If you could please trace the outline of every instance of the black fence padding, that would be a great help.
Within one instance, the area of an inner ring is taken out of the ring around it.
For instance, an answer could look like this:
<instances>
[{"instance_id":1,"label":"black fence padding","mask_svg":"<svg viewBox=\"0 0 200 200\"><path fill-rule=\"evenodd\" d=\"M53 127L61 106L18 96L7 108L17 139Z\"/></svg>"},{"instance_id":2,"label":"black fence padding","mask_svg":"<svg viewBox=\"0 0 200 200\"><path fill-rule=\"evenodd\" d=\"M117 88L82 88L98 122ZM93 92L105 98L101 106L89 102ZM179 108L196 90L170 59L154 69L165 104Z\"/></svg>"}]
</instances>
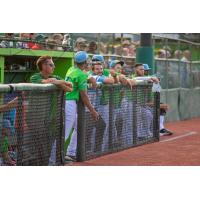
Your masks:
<instances>
[{"instance_id":1,"label":"black fence padding","mask_svg":"<svg viewBox=\"0 0 200 200\"><path fill-rule=\"evenodd\" d=\"M95 90L91 89L88 90L89 99L96 110L100 115L100 118L96 123L86 107L83 113L83 104L79 104L78 108L79 122L81 121L82 125L78 123L79 131L78 136L84 137L84 142L79 141L77 149L80 151L80 144L84 150L81 155L77 154L77 160L80 161L86 160L117 151L159 140L159 116L160 98L159 93L151 93L152 85L148 84L136 86L132 90L126 86L119 85L109 86L104 86L103 88Z\"/></svg>"},{"instance_id":2,"label":"black fence padding","mask_svg":"<svg viewBox=\"0 0 200 200\"><path fill-rule=\"evenodd\" d=\"M58 90L52 91L45 90L43 91L37 90L32 91L22 91L9 94L5 94L1 93L0 118L1 138L0 143L1 153L0 151L1 165L24 165L40 166L57 165L63 165L63 144L64 140L63 131L63 122L64 118L63 107L64 106L63 101L64 99L63 92ZM13 100L15 105L7 111L1 111L3 105Z\"/></svg>"}]
</instances>

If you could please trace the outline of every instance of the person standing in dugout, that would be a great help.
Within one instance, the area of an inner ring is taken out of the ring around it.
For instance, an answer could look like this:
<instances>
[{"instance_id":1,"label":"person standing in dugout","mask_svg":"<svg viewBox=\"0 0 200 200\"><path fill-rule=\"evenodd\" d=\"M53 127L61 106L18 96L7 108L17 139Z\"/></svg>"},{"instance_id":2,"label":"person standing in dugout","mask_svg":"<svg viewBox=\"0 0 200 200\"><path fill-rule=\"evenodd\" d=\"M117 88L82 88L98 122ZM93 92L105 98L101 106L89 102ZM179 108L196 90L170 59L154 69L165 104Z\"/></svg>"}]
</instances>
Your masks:
<instances>
[{"instance_id":1,"label":"person standing in dugout","mask_svg":"<svg viewBox=\"0 0 200 200\"><path fill-rule=\"evenodd\" d=\"M99 118L99 115L92 105L88 97L87 90L87 79L88 77L86 73L84 73L84 69L87 67L88 63L88 54L84 51L80 51L75 54L74 58L75 66L71 67L68 71L65 79L66 81L70 81L73 85L73 89L71 92L67 92L66 94L65 115L65 152L66 154L65 159L68 160L72 159L76 157L77 141L77 104L80 96L85 106L87 107L93 118L96 122Z\"/></svg>"}]
</instances>

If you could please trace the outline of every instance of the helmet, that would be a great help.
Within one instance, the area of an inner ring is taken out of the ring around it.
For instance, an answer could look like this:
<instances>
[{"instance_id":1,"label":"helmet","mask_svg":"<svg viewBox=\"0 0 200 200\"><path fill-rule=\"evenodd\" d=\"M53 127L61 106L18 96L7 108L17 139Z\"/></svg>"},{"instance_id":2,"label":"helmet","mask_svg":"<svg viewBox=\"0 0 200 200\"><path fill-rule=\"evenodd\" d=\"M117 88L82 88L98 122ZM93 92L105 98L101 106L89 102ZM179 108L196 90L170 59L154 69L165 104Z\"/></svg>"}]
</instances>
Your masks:
<instances>
[{"instance_id":1,"label":"helmet","mask_svg":"<svg viewBox=\"0 0 200 200\"><path fill-rule=\"evenodd\" d=\"M104 57L102 55L98 54L94 55L93 54L92 61L100 61L102 64L104 61Z\"/></svg>"},{"instance_id":2,"label":"helmet","mask_svg":"<svg viewBox=\"0 0 200 200\"><path fill-rule=\"evenodd\" d=\"M112 60L109 65L110 69L111 68L115 67L116 64L121 64L123 66L124 65L124 61L116 60Z\"/></svg>"},{"instance_id":3,"label":"helmet","mask_svg":"<svg viewBox=\"0 0 200 200\"><path fill-rule=\"evenodd\" d=\"M78 63L82 63L86 61L87 61L88 57L88 54L84 51L80 51L76 53L74 57L75 62Z\"/></svg>"},{"instance_id":4,"label":"helmet","mask_svg":"<svg viewBox=\"0 0 200 200\"><path fill-rule=\"evenodd\" d=\"M147 71L151 69L148 64L143 64L144 70Z\"/></svg>"}]
</instances>

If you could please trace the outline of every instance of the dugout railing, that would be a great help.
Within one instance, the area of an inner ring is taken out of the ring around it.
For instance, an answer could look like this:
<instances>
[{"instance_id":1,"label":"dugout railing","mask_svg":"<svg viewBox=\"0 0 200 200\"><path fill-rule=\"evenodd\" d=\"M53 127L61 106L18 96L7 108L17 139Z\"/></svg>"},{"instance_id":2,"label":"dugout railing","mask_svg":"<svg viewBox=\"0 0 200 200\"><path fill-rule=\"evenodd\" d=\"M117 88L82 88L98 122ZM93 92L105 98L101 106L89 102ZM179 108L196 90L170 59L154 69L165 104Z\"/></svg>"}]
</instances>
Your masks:
<instances>
[{"instance_id":1,"label":"dugout railing","mask_svg":"<svg viewBox=\"0 0 200 200\"><path fill-rule=\"evenodd\" d=\"M78 106L78 120L77 154L76 161L83 161L100 156L140 145L146 144L152 142L159 141L159 130L160 96L159 92L152 93L152 84L145 81L137 81L137 85L132 88L132 89L127 86L119 85L105 85L96 90L92 89L88 90L89 99L97 111L100 115L99 121L94 121L88 109L87 109L80 100Z\"/></svg>"},{"instance_id":2,"label":"dugout railing","mask_svg":"<svg viewBox=\"0 0 200 200\"><path fill-rule=\"evenodd\" d=\"M31 165L36 166L59 165L63 165L64 126L64 93L51 84L31 84L27 83L23 84L0 85L0 165Z\"/></svg>"}]
</instances>

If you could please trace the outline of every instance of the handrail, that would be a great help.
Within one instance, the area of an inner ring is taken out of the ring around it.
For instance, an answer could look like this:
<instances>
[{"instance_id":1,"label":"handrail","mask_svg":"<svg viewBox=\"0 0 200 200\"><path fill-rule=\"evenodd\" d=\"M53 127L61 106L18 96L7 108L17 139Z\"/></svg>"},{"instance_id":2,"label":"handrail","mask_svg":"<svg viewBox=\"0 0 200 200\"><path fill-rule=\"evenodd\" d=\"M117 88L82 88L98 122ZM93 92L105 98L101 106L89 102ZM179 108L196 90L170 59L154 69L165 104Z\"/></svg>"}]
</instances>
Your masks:
<instances>
[{"instance_id":1,"label":"handrail","mask_svg":"<svg viewBox=\"0 0 200 200\"><path fill-rule=\"evenodd\" d=\"M4 92L21 91L38 91L36 90L50 91L58 89L54 84L41 84L25 83L20 83L16 84L0 84L0 92Z\"/></svg>"}]
</instances>

